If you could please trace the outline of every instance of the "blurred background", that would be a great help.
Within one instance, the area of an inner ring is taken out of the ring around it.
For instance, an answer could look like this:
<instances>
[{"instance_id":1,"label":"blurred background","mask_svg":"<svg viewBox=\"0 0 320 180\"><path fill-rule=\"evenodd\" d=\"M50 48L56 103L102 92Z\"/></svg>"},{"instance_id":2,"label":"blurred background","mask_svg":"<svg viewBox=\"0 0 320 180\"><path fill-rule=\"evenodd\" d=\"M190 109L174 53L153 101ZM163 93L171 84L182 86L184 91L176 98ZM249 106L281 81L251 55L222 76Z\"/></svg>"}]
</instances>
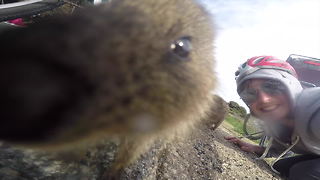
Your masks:
<instances>
[{"instance_id":1,"label":"blurred background","mask_svg":"<svg viewBox=\"0 0 320 180\"><path fill-rule=\"evenodd\" d=\"M216 52L217 66L216 70L219 78L219 88L215 91L227 101L235 101L247 108L237 94L234 73L237 69L239 65L249 58L254 56L263 55L272 55L284 60L291 54L297 54L320 58L320 0L314 0L235 0L200 0L214 16L217 30Z\"/></svg>"}]
</instances>

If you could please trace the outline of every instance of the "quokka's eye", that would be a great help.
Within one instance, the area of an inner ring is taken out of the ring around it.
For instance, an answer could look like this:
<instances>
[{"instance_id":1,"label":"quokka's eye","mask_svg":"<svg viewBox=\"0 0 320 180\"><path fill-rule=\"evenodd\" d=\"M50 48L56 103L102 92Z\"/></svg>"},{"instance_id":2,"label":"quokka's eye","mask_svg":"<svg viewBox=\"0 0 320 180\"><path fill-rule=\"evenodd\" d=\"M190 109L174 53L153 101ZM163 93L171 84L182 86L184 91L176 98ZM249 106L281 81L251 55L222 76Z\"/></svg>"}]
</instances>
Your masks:
<instances>
[{"instance_id":1,"label":"quokka's eye","mask_svg":"<svg viewBox=\"0 0 320 180\"><path fill-rule=\"evenodd\" d=\"M187 36L183 36L185 37L182 37L172 43L171 42L170 48L171 52L181 60L189 60L189 55L192 49L191 41L191 37Z\"/></svg>"}]
</instances>

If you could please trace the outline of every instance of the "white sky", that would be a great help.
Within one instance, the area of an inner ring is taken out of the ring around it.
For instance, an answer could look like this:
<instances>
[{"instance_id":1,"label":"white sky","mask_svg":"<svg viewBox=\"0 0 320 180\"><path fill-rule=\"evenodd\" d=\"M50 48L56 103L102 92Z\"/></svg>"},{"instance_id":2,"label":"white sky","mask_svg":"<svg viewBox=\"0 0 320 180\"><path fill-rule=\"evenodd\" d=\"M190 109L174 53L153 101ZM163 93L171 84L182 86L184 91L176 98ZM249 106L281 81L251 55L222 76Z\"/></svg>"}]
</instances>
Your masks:
<instances>
[{"instance_id":1,"label":"white sky","mask_svg":"<svg viewBox=\"0 0 320 180\"><path fill-rule=\"evenodd\" d=\"M237 69L239 65L249 58L258 55L272 55L285 60L291 54L297 54L320 58L320 0L227 0L200 0L214 16L216 26L218 30L215 44L216 48L216 55L217 65L216 70L218 74L220 86L216 92L228 101L233 100L245 106L236 93L236 86L234 78L234 73Z\"/></svg>"}]
</instances>

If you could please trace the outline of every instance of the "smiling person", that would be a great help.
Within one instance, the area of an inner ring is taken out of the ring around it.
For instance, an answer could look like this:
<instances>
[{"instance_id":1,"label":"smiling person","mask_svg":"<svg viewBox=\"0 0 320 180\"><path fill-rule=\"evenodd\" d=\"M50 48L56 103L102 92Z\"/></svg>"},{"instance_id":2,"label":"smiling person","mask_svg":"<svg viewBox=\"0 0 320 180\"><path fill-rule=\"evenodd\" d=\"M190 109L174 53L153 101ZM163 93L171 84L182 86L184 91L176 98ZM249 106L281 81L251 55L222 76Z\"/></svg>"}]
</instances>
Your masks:
<instances>
[{"instance_id":1,"label":"smiling person","mask_svg":"<svg viewBox=\"0 0 320 180\"><path fill-rule=\"evenodd\" d=\"M249 59L241 65L236 73L237 92L249 108L252 115L263 121L266 134L271 137L270 144L267 148L260 146L247 143L235 137L224 137L229 141L237 145L244 151L254 153L258 155L267 154L281 153L275 162L271 165L272 169L278 172L283 176L291 180L298 180L320 179L320 88L318 87L303 89L292 66L288 63L271 56L257 56ZM279 159L290 150L298 155L290 157Z\"/></svg>"}]
</instances>

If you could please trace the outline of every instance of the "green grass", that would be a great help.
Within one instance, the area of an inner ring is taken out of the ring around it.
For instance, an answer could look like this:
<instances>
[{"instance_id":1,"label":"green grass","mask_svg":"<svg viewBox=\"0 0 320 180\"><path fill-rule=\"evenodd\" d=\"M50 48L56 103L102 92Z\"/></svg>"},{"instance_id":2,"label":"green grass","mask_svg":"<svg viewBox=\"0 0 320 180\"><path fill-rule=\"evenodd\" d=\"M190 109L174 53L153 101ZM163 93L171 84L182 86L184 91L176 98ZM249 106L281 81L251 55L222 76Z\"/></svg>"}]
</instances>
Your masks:
<instances>
[{"instance_id":1,"label":"green grass","mask_svg":"<svg viewBox=\"0 0 320 180\"><path fill-rule=\"evenodd\" d=\"M243 121L240 120L233 117L229 115L227 115L227 118L226 116L225 121L229 123L231 126L232 124L233 129L232 130L242 135L244 135L243 128Z\"/></svg>"},{"instance_id":2,"label":"green grass","mask_svg":"<svg viewBox=\"0 0 320 180\"><path fill-rule=\"evenodd\" d=\"M225 119L226 122L232 126L232 130L238 133L242 136L245 136L245 134L243 130L243 120L240 120L234 117L229 114L228 114ZM254 132L256 131L249 127L246 128L250 128L246 130L250 132ZM259 140L252 140L253 142L258 143L259 143Z\"/></svg>"}]
</instances>

